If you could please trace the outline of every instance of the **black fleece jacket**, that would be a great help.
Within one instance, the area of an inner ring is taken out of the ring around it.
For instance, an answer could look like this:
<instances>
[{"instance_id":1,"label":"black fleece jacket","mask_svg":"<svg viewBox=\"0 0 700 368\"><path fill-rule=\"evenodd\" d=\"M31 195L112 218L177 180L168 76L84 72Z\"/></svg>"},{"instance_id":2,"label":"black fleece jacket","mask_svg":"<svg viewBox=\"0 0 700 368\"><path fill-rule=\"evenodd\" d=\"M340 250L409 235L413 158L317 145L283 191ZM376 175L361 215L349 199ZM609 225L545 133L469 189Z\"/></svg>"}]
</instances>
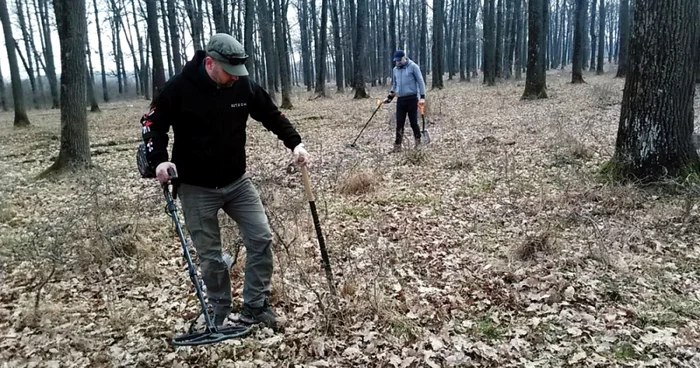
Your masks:
<instances>
[{"instance_id":1,"label":"black fleece jacket","mask_svg":"<svg viewBox=\"0 0 700 368\"><path fill-rule=\"evenodd\" d=\"M172 125L174 139L173 143L172 162L176 165L180 182L211 188L218 188L228 185L244 174L246 170L246 124L249 116L262 123L265 128L274 133L283 141L285 146L292 149L302 142L301 137L288 119L278 109L266 91L251 79L243 76L228 88L219 88L209 77L203 69L204 51L199 50L184 67L181 73L174 76L169 80L152 103L149 111L141 117L142 135L147 147L147 156L149 163L154 169L159 164L168 160L168 131Z\"/></svg>"}]
</instances>

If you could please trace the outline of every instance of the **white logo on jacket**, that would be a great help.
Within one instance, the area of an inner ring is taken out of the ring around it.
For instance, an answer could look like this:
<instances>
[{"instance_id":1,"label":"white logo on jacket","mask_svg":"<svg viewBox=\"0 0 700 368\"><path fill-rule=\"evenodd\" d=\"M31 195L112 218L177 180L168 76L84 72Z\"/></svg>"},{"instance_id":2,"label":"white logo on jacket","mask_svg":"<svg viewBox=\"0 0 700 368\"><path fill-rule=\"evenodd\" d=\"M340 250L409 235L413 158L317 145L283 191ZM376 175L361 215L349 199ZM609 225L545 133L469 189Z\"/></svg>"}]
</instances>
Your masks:
<instances>
[{"instance_id":1,"label":"white logo on jacket","mask_svg":"<svg viewBox=\"0 0 700 368\"><path fill-rule=\"evenodd\" d=\"M232 108L245 107L247 106L247 103L246 102L243 102L239 103L232 103L231 106Z\"/></svg>"}]
</instances>

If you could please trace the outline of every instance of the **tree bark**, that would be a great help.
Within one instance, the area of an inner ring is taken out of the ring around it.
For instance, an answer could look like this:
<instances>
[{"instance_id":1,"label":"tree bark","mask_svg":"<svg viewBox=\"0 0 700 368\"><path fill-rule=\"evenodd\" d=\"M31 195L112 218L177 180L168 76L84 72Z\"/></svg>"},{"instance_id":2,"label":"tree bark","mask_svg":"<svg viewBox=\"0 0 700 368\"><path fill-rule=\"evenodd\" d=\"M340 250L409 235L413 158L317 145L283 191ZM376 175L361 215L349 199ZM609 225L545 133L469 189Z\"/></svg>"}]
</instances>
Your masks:
<instances>
[{"instance_id":1,"label":"tree bark","mask_svg":"<svg viewBox=\"0 0 700 368\"><path fill-rule=\"evenodd\" d=\"M605 168L614 178L638 180L644 182L660 180L668 176L685 178L690 175L700 175L700 161L692 141L695 87L693 81L693 54L688 51L696 44L698 2L683 0L636 0L632 34L629 46L629 68L625 83L614 158Z\"/></svg>"},{"instance_id":2,"label":"tree bark","mask_svg":"<svg viewBox=\"0 0 700 368\"><path fill-rule=\"evenodd\" d=\"M499 79L503 77L503 30L504 17L503 12L503 0L497 0L496 21L495 63L495 78Z\"/></svg>"},{"instance_id":3,"label":"tree bark","mask_svg":"<svg viewBox=\"0 0 700 368\"><path fill-rule=\"evenodd\" d=\"M85 106L87 66L84 52L87 42L87 30L85 0L53 0L61 52L61 130L59 155L55 163L43 173L59 170L87 168L91 166L91 162L87 115Z\"/></svg>"},{"instance_id":4,"label":"tree bark","mask_svg":"<svg viewBox=\"0 0 700 368\"><path fill-rule=\"evenodd\" d=\"M444 0L433 0L433 20L432 69L432 88L440 89L444 88L443 76L444 72L444 30L443 26L444 22Z\"/></svg>"},{"instance_id":5,"label":"tree bark","mask_svg":"<svg viewBox=\"0 0 700 368\"><path fill-rule=\"evenodd\" d=\"M597 39L595 25L596 21L597 7L597 0L592 0L591 11L590 35L591 41L591 47L590 51L591 55L590 62L590 67L589 71L595 70L596 66Z\"/></svg>"},{"instance_id":6,"label":"tree bark","mask_svg":"<svg viewBox=\"0 0 700 368\"><path fill-rule=\"evenodd\" d=\"M104 103L109 101L109 94L107 84L104 56L102 38L101 34L100 25L99 13L97 5L97 0L93 0L93 4L95 12L95 23L97 31L98 47L100 62L102 83L103 99ZM46 59L51 60L54 58L52 57ZM46 31L47 37L50 34ZM48 60L47 65L48 67ZM54 77L55 79L55 72Z\"/></svg>"},{"instance_id":7,"label":"tree bark","mask_svg":"<svg viewBox=\"0 0 700 368\"><path fill-rule=\"evenodd\" d=\"M542 34L544 27L544 21L542 18L543 9L542 0L529 0L528 5L528 60L525 90L522 99L527 100L547 98L546 83L546 75L541 63L544 58L540 55L545 51L542 43Z\"/></svg>"},{"instance_id":8,"label":"tree bark","mask_svg":"<svg viewBox=\"0 0 700 368\"><path fill-rule=\"evenodd\" d=\"M210 0L212 8L212 14L214 21L215 28L217 33L229 33L228 25L225 19L223 10L221 0Z\"/></svg>"},{"instance_id":9,"label":"tree bark","mask_svg":"<svg viewBox=\"0 0 700 368\"><path fill-rule=\"evenodd\" d=\"M596 74L600 75L604 74L604 60L605 38L605 26L606 14L605 10L606 8L605 4L605 0L600 0L599 10L600 12L599 16L598 45L597 65Z\"/></svg>"},{"instance_id":10,"label":"tree bark","mask_svg":"<svg viewBox=\"0 0 700 368\"><path fill-rule=\"evenodd\" d=\"M339 93L344 93L344 73L343 53L340 33L341 23L338 11L338 0L331 0L331 14L333 26L334 49L335 55L335 66L336 92Z\"/></svg>"},{"instance_id":11,"label":"tree bark","mask_svg":"<svg viewBox=\"0 0 700 368\"><path fill-rule=\"evenodd\" d=\"M483 68L484 76L484 84L491 86L495 86L496 72L497 65L496 64L496 15L495 0L486 0L484 7L484 15L485 19L484 24L484 44L483 42L484 54Z\"/></svg>"},{"instance_id":12,"label":"tree bark","mask_svg":"<svg viewBox=\"0 0 700 368\"><path fill-rule=\"evenodd\" d=\"M319 46L316 50L317 53L316 58L316 81L315 89L316 97L326 97L326 58L328 46L327 38L328 10L328 0L322 0L321 11L321 18L319 26L320 33L317 42L319 42Z\"/></svg>"},{"instance_id":13,"label":"tree bark","mask_svg":"<svg viewBox=\"0 0 700 368\"><path fill-rule=\"evenodd\" d=\"M32 57L32 49L31 40L33 36L28 31L24 12L24 8L22 0L16 0L16 13L19 24L19 26L24 42L26 58L22 57L22 53L17 43L17 51L24 64L30 83L34 108L38 109L40 107L37 90L37 85L35 76L34 63Z\"/></svg>"},{"instance_id":14,"label":"tree bark","mask_svg":"<svg viewBox=\"0 0 700 368\"><path fill-rule=\"evenodd\" d=\"M0 0L0 22L2 22L3 30L10 68L11 80L11 85L13 94L14 114L14 127L25 127L31 125L26 113L22 83L19 72L19 68L15 51L16 47L16 43L12 34L12 30L6 0Z\"/></svg>"},{"instance_id":15,"label":"tree bark","mask_svg":"<svg viewBox=\"0 0 700 368\"><path fill-rule=\"evenodd\" d=\"M283 25L286 21L286 13L281 10L280 0L273 0L274 12L275 16L274 27L275 31L278 61L280 72L282 101L280 107L284 109L292 109L293 107L290 96L291 90L290 74L288 66L288 54L286 48L287 43Z\"/></svg>"},{"instance_id":16,"label":"tree bark","mask_svg":"<svg viewBox=\"0 0 700 368\"><path fill-rule=\"evenodd\" d=\"M574 41L573 60L572 83L585 83L582 75L585 57L583 52L584 42L585 15L587 8L586 0L576 0L575 18Z\"/></svg>"},{"instance_id":17,"label":"tree bark","mask_svg":"<svg viewBox=\"0 0 700 368\"><path fill-rule=\"evenodd\" d=\"M88 63L87 84L87 97L91 107L91 112L101 112L95 95L94 88L94 74L91 55L91 49L89 44L89 40L86 36L86 54Z\"/></svg>"},{"instance_id":18,"label":"tree bark","mask_svg":"<svg viewBox=\"0 0 700 368\"><path fill-rule=\"evenodd\" d=\"M160 91L166 82L164 66L162 58L161 43L158 26L157 7L156 0L146 0L147 20L147 32L149 37L150 43L152 63L153 68L152 93L153 99L157 98Z\"/></svg>"},{"instance_id":19,"label":"tree bark","mask_svg":"<svg viewBox=\"0 0 700 368\"><path fill-rule=\"evenodd\" d=\"M620 41L619 52L617 78L625 78L627 73L628 65L628 61L630 30L630 13L629 0L621 0L620 3L619 30Z\"/></svg>"},{"instance_id":20,"label":"tree bark","mask_svg":"<svg viewBox=\"0 0 700 368\"><path fill-rule=\"evenodd\" d=\"M274 79L276 67L275 58L275 45L273 35L272 12L265 0L258 0L258 12L257 12L260 25L262 48L264 55L266 68L267 90L273 100L276 99L275 79Z\"/></svg>"},{"instance_id":21,"label":"tree bark","mask_svg":"<svg viewBox=\"0 0 700 368\"><path fill-rule=\"evenodd\" d=\"M366 41L367 17L368 7L367 0L357 0L356 31L356 43L354 49L354 88L355 90L354 99L368 98L369 96L366 90L365 83L365 69L364 65L365 61L362 57L365 55Z\"/></svg>"},{"instance_id":22,"label":"tree bark","mask_svg":"<svg viewBox=\"0 0 700 368\"><path fill-rule=\"evenodd\" d=\"M164 0L159 0L160 10L161 8L161 14L163 25L164 42L166 51L166 57L168 65L168 76L171 77L174 75L173 62L171 47L172 43L170 41L169 29L167 15L167 10L166 5Z\"/></svg>"},{"instance_id":23,"label":"tree bark","mask_svg":"<svg viewBox=\"0 0 700 368\"><path fill-rule=\"evenodd\" d=\"M166 0L169 25L172 54L174 71L177 75L182 71L182 58L180 50L180 33L177 26L178 20L176 11L175 6L175 0ZM253 0L246 0L246 4L247 2Z\"/></svg>"}]
</instances>

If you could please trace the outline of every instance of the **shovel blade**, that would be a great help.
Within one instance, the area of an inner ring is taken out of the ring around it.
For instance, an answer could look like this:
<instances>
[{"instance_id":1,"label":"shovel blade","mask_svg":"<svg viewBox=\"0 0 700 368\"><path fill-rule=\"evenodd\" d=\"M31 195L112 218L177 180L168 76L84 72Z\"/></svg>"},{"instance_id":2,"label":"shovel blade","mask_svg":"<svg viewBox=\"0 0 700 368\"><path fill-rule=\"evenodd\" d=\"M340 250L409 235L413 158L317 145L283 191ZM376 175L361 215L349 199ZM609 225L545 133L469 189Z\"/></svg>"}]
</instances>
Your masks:
<instances>
[{"instance_id":1,"label":"shovel blade","mask_svg":"<svg viewBox=\"0 0 700 368\"><path fill-rule=\"evenodd\" d=\"M424 144L429 144L431 141L429 134L427 130L422 130L421 134L422 138Z\"/></svg>"}]
</instances>

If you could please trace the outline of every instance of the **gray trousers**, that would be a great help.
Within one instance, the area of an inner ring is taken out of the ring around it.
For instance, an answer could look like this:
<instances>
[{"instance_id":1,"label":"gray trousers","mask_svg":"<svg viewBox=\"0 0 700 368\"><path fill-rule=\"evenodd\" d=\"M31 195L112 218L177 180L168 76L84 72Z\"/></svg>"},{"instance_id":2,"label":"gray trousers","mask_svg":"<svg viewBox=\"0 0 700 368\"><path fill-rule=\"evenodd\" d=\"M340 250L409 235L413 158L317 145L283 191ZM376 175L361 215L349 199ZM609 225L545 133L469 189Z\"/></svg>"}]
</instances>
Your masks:
<instances>
[{"instance_id":1,"label":"gray trousers","mask_svg":"<svg viewBox=\"0 0 700 368\"><path fill-rule=\"evenodd\" d=\"M272 236L268 220L258 193L247 172L240 178L226 187L214 189L182 184L178 191L184 214L186 229L190 234L197 252L209 302L212 306L215 315L228 315L232 308L231 285L229 271L222 257L222 245L217 214L220 208L237 223L246 249L246 262L243 295L243 303L255 308L262 306L269 296L273 264L271 244Z\"/></svg>"}]
</instances>

